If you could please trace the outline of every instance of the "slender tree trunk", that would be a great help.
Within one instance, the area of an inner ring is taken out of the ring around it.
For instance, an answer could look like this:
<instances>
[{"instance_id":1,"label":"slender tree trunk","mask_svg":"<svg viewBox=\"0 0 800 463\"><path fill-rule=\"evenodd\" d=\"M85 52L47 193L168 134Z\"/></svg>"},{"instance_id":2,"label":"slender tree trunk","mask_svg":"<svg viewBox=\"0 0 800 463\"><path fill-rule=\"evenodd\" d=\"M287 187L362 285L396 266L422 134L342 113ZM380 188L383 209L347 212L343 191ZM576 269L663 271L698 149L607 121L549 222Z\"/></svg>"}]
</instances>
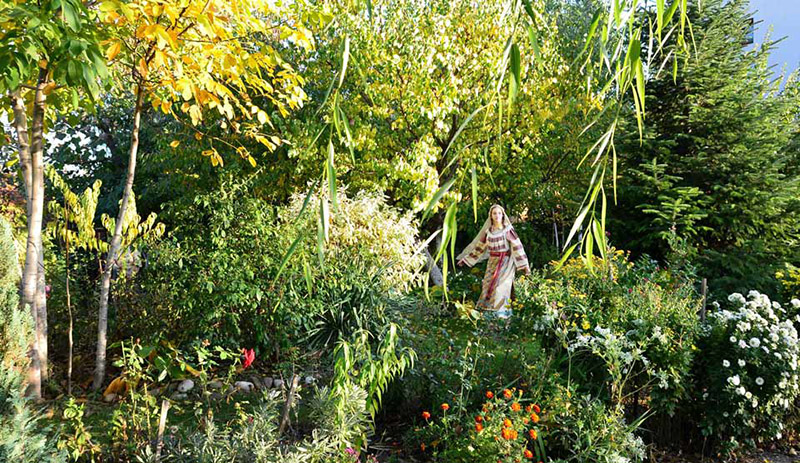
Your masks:
<instances>
[{"instance_id":1,"label":"slender tree trunk","mask_svg":"<svg viewBox=\"0 0 800 463\"><path fill-rule=\"evenodd\" d=\"M69 233L65 233L65 271L66 281L65 285L66 295L66 303L68 311L68 354L67 377L68 375L67 392L68 397L72 395L72 379L73 357L73 317L71 309L70 280L70 260ZM64 222L66 228L68 226L67 201L65 196L64 207Z\"/></svg>"},{"instance_id":2,"label":"slender tree trunk","mask_svg":"<svg viewBox=\"0 0 800 463\"><path fill-rule=\"evenodd\" d=\"M30 351L31 363L28 378L27 395L37 399L41 399L42 359L40 349L42 337L47 335L41 330L46 329L46 323L40 322L37 294L40 262L40 255L42 251L42 228L44 201L43 153L44 149L44 121L46 97L43 90L47 80L47 69L40 69L35 92L32 115L31 134L27 129L27 116L24 99L19 91L12 93L12 102L19 147L20 165L26 188L27 239L25 264L21 283L22 303L30 308L34 325L34 337Z\"/></svg>"},{"instance_id":3,"label":"slender tree trunk","mask_svg":"<svg viewBox=\"0 0 800 463\"><path fill-rule=\"evenodd\" d=\"M108 317L108 305L112 272L121 243L121 235L126 209L132 193L139 140L139 134L143 97L142 85L138 84L137 89L136 101L134 109L133 125L129 155L129 162L126 180L121 203L115 225L114 233L111 241L102 275L100 292L98 326L98 333L96 359L96 366L93 386L93 390L99 390L102 385L105 374L106 364L107 331Z\"/></svg>"},{"instance_id":4,"label":"slender tree trunk","mask_svg":"<svg viewBox=\"0 0 800 463\"><path fill-rule=\"evenodd\" d=\"M40 360L41 376L43 384L49 379L48 356L48 328L46 283L44 261L44 248L41 242L41 234L40 241L37 271L37 292L36 296L37 302L37 315L36 324L38 335L38 352Z\"/></svg>"}]
</instances>

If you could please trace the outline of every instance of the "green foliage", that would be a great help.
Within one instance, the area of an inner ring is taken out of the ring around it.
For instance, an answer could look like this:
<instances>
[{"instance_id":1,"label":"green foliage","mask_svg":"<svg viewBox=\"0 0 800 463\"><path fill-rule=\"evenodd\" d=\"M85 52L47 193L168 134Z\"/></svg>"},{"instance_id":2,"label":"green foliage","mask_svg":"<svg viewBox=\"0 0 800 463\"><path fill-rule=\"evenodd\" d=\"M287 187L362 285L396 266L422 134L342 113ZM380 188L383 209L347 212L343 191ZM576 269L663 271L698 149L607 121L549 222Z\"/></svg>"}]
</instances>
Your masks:
<instances>
[{"instance_id":1,"label":"green foliage","mask_svg":"<svg viewBox=\"0 0 800 463\"><path fill-rule=\"evenodd\" d=\"M39 415L24 396L25 380L29 363L27 352L32 338L32 323L28 311L19 307L16 297L18 274L18 261L11 235L11 228L6 220L0 216L0 294L3 305L0 305L0 365L0 461L27 463L42 462L58 462L64 460L64 455L55 450L55 444L49 435L50 429L42 423Z\"/></svg>"},{"instance_id":2,"label":"green foliage","mask_svg":"<svg viewBox=\"0 0 800 463\"><path fill-rule=\"evenodd\" d=\"M624 172L630 172L621 187L620 206L613 211L617 220L614 232L622 246L662 258L671 250L666 238L671 228L699 252L696 261L699 275L707 278L712 292L722 295L758 286L772 295L779 293L773 274L787 262L797 263L797 224L800 219L798 151L796 136L799 130L797 74L775 78L767 60L774 43L769 41L753 49L734 45L744 42L749 29L749 2L742 0L727 2L712 0L692 7L696 57L686 62L676 74L677 84L665 73L654 75L647 99L648 119L640 146L638 131L633 126L626 129Z\"/></svg>"},{"instance_id":3,"label":"green foliage","mask_svg":"<svg viewBox=\"0 0 800 463\"><path fill-rule=\"evenodd\" d=\"M800 383L797 372L798 354L797 313L800 308L800 301L795 300L785 308L757 291L750 291L747 298L738 293L731 294L725 305L730 308L711 313L700 343L703 354L696 363L695 370L698 397L697 410L702 433L727 453L779 439L788 431L786 425L794 410L796 398L800 395Z\"/></svg>"},{"instance_id":4,"label":"green foliage","mask_svg":"<svg viewBox=\"0 0 800 463\"><path fill-rule=\"evenodd\" d=\"M541 408L531 399L515 388L491 393L492 397L485 400L480 409L471 411L461 410L464 404L458 403L443 403L431 412L422 411L423 424L415 428L412 439L421 453L431 457L433 461L454 462L496 461L510 463L532 459L536 461L547 461L546 439L548 423L540 420Z\"/></svg>"},{"instance_id":5,"label":"green foliage","mask_svg":"<svg viewBox=\"0 0 800 463\"><path fill-rule=\"evenodd\" d=\"M632 396L648 397L647 405L652 411L672 415L681 401L689 395L687 386L695 349L694 344L698 334L697 300L692 287L678 276L642 261L636 264L628 261L620 250L612 253L608 266L603 268L598 258L594 271L578 259L569 260L560 271L550 278L535 277L525 280L518 288L519 306L518 329L541 332L544 346L562 352L568 363L570 379L580 385L582 392L604 399L616 407L622 407Z\"/></svg>"}]
</instances>

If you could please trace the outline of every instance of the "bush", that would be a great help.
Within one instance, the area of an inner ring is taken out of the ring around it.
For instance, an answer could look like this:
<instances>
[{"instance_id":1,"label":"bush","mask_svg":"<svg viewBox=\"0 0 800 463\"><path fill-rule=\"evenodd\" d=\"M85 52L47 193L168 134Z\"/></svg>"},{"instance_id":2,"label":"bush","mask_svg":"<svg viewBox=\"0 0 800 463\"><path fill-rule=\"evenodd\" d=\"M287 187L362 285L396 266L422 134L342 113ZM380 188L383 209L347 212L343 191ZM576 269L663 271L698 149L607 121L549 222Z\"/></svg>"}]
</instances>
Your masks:
<instances>
[{"instance_id":1,"label":"bush","mask_svg":"<svg viewBox=\"0 0 800 463\"><path fill-rule=\"evenodd\" d=\"M616 251L606 267L597 259L589 269L581 259L572 259L548 279L538 272L521 281L517 289L518 300L515 304L518 314L515 330L531 329L542 334L544 346L565 355L570 365L570 374L581 387L583 392L619 405L635 395L645 399L651 410L671 414L688 393L687 389L699 326L697 314L698 301L694 296L692 287L670 272L653 265L649 261L629 262L621 251Z\"/></svg>"},{"instance_id":2,"label":"bush","mask_svg":"<svg viewBox=\"0 0 800 463\"><path fill-rule=\"evenodd\" d=\"M729 453L744 445L752 447L757 443L762 443L781 438L795 400L800 394L800 383L797 370L799 349L797 331L794 324L800 322L800 318L791 315L781 305L756 291L751 291L746 298L738 293L730 294L726 305L730 308L711 313L700 340L700 347L703 353L698 359L695 369L698 385L698 410L703 434L714 438L724 451ZM800 309L800 301L794 301L791 307L792 312Z\"/></svg>"},{"instance_id":3,"label":"bush","mask_svg":"<svg viewBox=\"0 0 800 463\"><path fill-rule=\"evenodd\" d=\"M32 409L23 394L25 379L29 364L27 353L32 337L32 321L26 310L18 308L17 289L19 267L9 224L4 218L0 217L0 388L0 461L18 462L22 463L60 461L64 460L64 455L55 450L55 442L48 436L49 428L41 426L38 414Z\"/></svg>"},{"instance_id":4,"label":"bush","mask_svg":"<svg viewBox=\"0 0 800 463\"><path fill-rule=\"evenodd\" d=\"M296 195L290 204L277 208L254 196L245 181L231 180L222 184L219 191L197 196L190 207L175 208L166 214L177 226L168 238L144 251L149 265L122 292L120 305L135 308L120 312L123 339L148 333L152 341L166 338L178 344L206 338L217 344L233 348L254 346L261 355L283 351L307 337L309 330L318 329L314 342L330 347L338 338L359 329L383 326L382 305L387 296L412 286L421 256L413 256L416 232L409 216L403 216L387 205L382 196L363 194L350 198L340 191L338 212L333 214L324 256L324 267L318 264L316 241L317 199L312 196L306 210L300 214L305 197ZM300 240L294 254L276 280L284 255L298 236ZM128 319L125 314L137 315Z\"/></svg>"}]
</instances>

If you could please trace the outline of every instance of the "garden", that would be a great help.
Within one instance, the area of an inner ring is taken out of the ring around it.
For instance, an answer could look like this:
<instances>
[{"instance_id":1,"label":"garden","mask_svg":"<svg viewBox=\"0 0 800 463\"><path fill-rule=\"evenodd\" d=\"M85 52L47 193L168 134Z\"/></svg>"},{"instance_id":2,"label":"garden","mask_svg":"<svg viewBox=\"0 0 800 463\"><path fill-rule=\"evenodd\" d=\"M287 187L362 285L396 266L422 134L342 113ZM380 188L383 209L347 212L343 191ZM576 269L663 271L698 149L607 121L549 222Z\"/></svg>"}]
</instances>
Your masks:
<instances>
[{"instance_id":1,"label":"garden","mask_svg":"<svg viewBox=\"0 0 800 463\"><path fill-rule=\"evenodd\" d=\"M184 462L487 463L794 462L800 449L800 85L798 73L776 70L767 63L779 40L746 45L754 8L745 0L496 0L335 0L280 2L261 0L0 0L0 127L0 462Z\"/></svg>"}]
</instances>

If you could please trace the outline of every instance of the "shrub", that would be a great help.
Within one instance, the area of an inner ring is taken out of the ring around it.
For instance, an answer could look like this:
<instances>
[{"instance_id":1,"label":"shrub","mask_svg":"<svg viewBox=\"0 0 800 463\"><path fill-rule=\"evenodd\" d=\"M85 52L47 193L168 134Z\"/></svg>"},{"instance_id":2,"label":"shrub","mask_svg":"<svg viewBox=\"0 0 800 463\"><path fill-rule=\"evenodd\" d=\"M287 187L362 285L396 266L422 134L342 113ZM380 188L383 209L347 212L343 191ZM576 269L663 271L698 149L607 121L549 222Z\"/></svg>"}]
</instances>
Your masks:
<instances>
[{"instance_id":1,"label":"shrub","mask_svg":"<svg viewBox=\"0 0 800 463\"><path fill-rule=\"evenodd\" d=\"M443 403L432 412L422 411L423 425L415 429L414 439L420 452L433 457L435 461L456 462L493 461L508 463L530 460L539 461L546 461L545 434L545 424L541 408L528 397L524 397L523 391L514 388L495 392L486 392L486 399L479 411L467 412L460 403L455 404L451 412L451 404Z\"/></svg>"},{"instance_id":2,"label":"shrub","mask_svg":"<svg viewBox=\"0 0 800 463\"><path fill-rule=\"evenodd\" d=\"M32 321L26 310L18 308L17 285L19 266L9 224L4 218L0 217L0 461L10 461L22 463L60 461L64 460L64 455L56 450L54 441L48 436L50 429L41 425L40 419L23 394L25 383L25 377L29 364L27 353L32 337Z\"/></svg>"},{"instance_id":3,"label":"shrub","mask_svg":"<svg viewBox=\"0 0 800 463\"><path fill-rule=\"evenodd\" d=\"M648 406L655 411L673 414L681 399L687 397L687 386L693 358L696 350L695 343L699 328L697 313L698 301L693 296L693 289L670 272L644 262L630 263L621 251L616 251L605 268L598 259L589 269L581 259L573 259L548 279L538 272L520 282L518 290L516 330L530 329L542 333L544 345L568 357L571 375L582 387L584 392L620 405L632 394L649 399Z\"/></svg>"},{"instance_id":4,"label":"shrub","mask_svg":"<svg viewBox=\"0 0 800 463\"><path fill-rule=\"evenodd\" d=\"M797 316L791 317L781 305L756 291L750 291L747 298L738 293L731 293L726 304L729 308L718 310L710 314L700 341L700 347L703 353L698 359L695 370L698 384L698 409L703 435L714 437L723 450L730 453L742 446L749 446L781 438L794 401L800 394L800 381L798 377L798 334L795 326L800 320ZM794 301L791 308L795 311L800 307L800 301Z\"/></svg>"}]
</instances>

